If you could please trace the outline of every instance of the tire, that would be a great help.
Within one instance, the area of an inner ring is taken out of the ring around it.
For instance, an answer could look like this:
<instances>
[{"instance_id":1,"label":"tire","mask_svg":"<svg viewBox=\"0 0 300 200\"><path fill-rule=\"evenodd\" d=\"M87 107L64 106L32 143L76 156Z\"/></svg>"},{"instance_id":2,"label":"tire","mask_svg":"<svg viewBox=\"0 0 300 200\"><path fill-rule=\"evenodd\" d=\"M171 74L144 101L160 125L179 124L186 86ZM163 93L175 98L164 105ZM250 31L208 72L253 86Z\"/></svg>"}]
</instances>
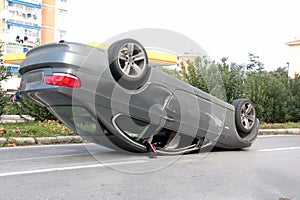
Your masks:
<instances>
[{"instance_id":1,"label":"tire","mask_svg":"<svg viewBox=\"0 0 300 200\"><path fill-rule=\"evenodd\" d=\"M148 65L148 59L147 54L144 48L138 41L131 39L124 39L114 43L110 46L108 50L109 66L113 77L118 84L127 89L133 90L142 87L147 81L149 77L151 68Z\"/></svg>"},{"instance_id":2,"label":"tire","mask_svg":"<svg viewBox=\"0 0 300 200\"><path fill-rule=\"evenodd\" d=\"M254 126L255 125L256 115L255 109L253 103L248 99L237 99L232 102L232 104L235 108L235 121L237 130L244 133L250 133Z\"/></svg>"}]
</instances>

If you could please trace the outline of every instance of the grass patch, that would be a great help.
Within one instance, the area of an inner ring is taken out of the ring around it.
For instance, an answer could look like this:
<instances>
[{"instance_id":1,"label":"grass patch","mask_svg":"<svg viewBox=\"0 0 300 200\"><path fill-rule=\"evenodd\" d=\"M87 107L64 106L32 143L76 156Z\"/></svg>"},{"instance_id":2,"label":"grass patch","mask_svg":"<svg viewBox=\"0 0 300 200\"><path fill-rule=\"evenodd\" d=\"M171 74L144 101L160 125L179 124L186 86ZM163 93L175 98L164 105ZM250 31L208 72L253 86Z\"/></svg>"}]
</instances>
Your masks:
<instances>
[{"instance_id":1,"label":"grass patch","mask_svg":"<svg viewBox=\"0 0 300 200\"><path fill-rule=\"evenodd\" d=\"M281 129L296 128L300 128L300 122L294 123L296 122L289 122L285 123L261 123L260 125L260 129Z\"/></svg>"},{"instance_id":2,"label":"grass patch","mask_svg":"<svg viewBox=\"0 0 300 200\"><path fill-rule=\"evenodd\" d=\"M11 123L0 123L0 137L6 137L4 138L15 137L49 137L62 136L77 135L60 122L53 120L46 120L48 121L40 122L35 122Z\"/></svg>"}]
</instances>

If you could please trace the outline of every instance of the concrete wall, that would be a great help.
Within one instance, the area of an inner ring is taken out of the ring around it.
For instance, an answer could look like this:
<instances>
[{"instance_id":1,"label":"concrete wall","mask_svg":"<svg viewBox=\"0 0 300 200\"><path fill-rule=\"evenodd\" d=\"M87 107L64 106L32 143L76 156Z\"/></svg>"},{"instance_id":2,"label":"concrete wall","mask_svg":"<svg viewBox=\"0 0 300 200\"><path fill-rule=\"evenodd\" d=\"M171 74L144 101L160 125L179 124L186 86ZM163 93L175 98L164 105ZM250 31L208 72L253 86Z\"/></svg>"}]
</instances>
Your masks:
<instances>
[{"instance_id":1,"label":"concrete wall","mask_svg":"<svg viewBox=\"0 0 300 200\"><path fill-rule=\"evenodd\" d=\"M295 72L296 73L300 74L300 40L298 40L296 41L288 42L287 45L290 46L290 53L289 70L289 76L293 78L295 76Z\"/></svg>"},{"instance_id":2,"label":"concrete wall","mask_svg":"<svg viewBox=\"0 0 300 200\"><path fill-rule=\"evenodd\" d=\"M289 76L294 77L295 73L300 73L300 45L296 46L292 46L290 49L291 61L290 60L289 71Z\"/></svg>"}]
</instances>

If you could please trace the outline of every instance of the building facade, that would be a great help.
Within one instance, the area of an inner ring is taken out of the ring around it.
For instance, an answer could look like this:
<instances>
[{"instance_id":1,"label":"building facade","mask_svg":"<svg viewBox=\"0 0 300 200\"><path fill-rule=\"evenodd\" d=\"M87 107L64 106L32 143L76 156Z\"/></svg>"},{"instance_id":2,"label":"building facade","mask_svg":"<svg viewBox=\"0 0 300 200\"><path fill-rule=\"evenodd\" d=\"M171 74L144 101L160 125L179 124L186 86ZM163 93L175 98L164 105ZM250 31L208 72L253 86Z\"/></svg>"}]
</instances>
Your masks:
<instances>
[{"instance_id":1,"label":"building facade","mask_svg":"<svg viewBox=\"0 0 300 200\"><path fill-rule=\"evenodd\" d=\"M9 80L2 83L2 87L9 92L14 92L17 88L19 84L18 72L20 63L24 58L26 52L39 45L64 39L66 32L64 22L68 12L67 7L67 0L0 0L0 39L2 43L1 56L2 61L4 60L3 64L13 72L13 77Z\"/></svg>"},{"instance_id":2,"label":"building facade","mask_svg":"<svg viewBox=\"0 0 300 200\"><path fill-rule=\"evenodd\" d=\"M43 44L55 41L57 41L65 39L66 31L65 26L66 28L66 21L68 13L68 7L67 0L43 0L42 3L42 14L41 19L42 17L41 32L41 43Z\"/></svg>"},{"instance_id":3,"label":"building facade","mask_svg":"<svg viewBox=\"0 0 300 200\"><path fill-rule=\"evenodd\" d=\"M290 60L288 64L289 66L289 75L292 79L295 75L295 73L296 73L300 74L300 40L297 40L289 42L287 44L290 48Z\"/></svg>"}]
</instances>

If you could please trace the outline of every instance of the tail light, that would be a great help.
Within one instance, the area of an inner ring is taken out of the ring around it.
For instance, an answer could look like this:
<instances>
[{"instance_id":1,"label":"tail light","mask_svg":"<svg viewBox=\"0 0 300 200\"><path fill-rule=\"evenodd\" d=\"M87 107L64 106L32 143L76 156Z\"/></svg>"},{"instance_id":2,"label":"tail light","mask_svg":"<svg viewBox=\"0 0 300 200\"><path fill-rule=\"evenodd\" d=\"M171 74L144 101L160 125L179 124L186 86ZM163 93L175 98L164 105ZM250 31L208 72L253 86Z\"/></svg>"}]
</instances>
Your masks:
<instances>
[{"instance_id":1,"label":"tail light","mask_svg":"<svg viewBox=\"0 0 300 200\"><path fill-rule=\"evenodd\" d=\"M46 84L51 85L67 87L74 88L79 88L82 86L81 83L80 79L74 75L66 73L54 73L50 76L45 76L44 80Z\"/></svg>"}]
</instances>

